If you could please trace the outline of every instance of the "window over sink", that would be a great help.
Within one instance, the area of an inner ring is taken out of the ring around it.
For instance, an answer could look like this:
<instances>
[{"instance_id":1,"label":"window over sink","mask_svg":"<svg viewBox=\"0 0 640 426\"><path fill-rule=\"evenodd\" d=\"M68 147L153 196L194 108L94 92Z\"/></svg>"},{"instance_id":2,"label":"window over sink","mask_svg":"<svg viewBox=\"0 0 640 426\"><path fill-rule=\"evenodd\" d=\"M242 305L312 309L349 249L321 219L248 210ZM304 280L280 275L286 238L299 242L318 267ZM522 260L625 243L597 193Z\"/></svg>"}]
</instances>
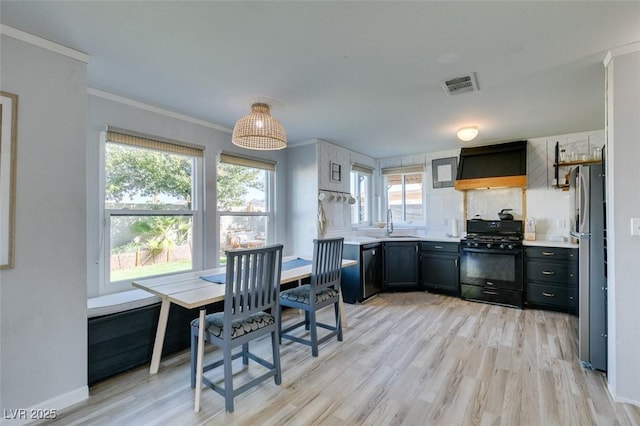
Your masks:
<instances>
[{"instance_id":1,"label":"window over sink","mask_svg":"<svg viewBox=\"0 0 640 426\"><path fill-rule=\"evenodd\" d=\"M387 209L391 211L394 223L402 223L422 225L425 221L424 212L424 194L423 190L424 174L424 170L422 165L415 166L388 168L382 170L384 184Z\"/></svg>"}]
</instances>

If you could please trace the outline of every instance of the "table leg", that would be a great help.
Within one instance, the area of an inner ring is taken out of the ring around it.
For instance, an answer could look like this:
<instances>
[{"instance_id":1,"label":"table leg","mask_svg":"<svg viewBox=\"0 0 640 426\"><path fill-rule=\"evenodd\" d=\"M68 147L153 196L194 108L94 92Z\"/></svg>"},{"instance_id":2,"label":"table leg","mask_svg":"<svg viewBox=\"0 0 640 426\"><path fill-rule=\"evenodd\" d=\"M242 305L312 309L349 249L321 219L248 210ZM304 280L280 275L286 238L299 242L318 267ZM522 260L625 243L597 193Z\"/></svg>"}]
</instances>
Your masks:
<instances>
[{"instance_id":1,"label":"table leg","mask_svg":"<svg viewBox=\"0 0 640 426\"><path fill-rule=\"evenodd\" d=\"M170 302L167 298L163 298L162 301L154 345L151 362L150 370L150 374L155 374L158 372L165 336L169 313Z\"/></svg>"},{"instance_id":2,"label":"table leg","mask_svg":"<svg viewBox=\"0 0 640 426\"><path fill-rule=\"evenodd\" d=\"M200 409L200 401L202 386L203 363L204 351L204 330L206 326L205 320L206 308L201 307L199 316L198 339L197 351L196 376L196 383L194 409L195 412L198 413Z\"/></svg>"},{"instance_id":3,"label":"table leg","mask_svg":"<svg viewBox=\"0 0 640 426\"><path fill-rule=\"evenodd\" d=\"M346 316L343 299L342 296L341 290L339 287L339 310L342 326L343 329L348 327L347 322Z\"/></svg>"}]
</instances>

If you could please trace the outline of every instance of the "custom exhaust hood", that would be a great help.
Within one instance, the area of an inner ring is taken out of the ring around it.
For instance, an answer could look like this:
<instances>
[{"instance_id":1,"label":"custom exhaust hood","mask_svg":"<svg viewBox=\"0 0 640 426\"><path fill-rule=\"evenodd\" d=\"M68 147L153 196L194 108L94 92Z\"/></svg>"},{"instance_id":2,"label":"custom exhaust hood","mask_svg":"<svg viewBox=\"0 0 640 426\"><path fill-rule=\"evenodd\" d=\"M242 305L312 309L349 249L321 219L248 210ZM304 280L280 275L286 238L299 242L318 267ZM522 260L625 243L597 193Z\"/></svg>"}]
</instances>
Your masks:
<instances>
[{"instance_id":1,"label":"custom exhaust hood","mask_svg":"<svg viewBox=\"0 0 640 426\"><path fill-rule=\"evenodd\" d=\"M468 148L462 148L459 161L456 180L454 184L455 189L462 190L500 188L527 188L527 175L526 168L527 140Z\"/></svg>"}]
</instances>

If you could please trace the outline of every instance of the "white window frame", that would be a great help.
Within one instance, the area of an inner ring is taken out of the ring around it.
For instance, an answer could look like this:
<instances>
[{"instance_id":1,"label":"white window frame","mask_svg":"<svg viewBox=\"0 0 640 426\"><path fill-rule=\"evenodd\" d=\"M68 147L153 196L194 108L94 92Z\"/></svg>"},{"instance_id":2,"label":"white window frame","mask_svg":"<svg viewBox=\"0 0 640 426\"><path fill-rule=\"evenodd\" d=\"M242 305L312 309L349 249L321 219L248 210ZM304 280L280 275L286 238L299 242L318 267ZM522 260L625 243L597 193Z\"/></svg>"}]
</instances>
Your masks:
<instances>
[{"instance_id":1,"label":"white window frame","mask_svg":"<svg viewBox=\"0 0 640 426\"><path fill-rule=\"evenodd\" d=\"M267 171L267 178L265 184L266 208L266 212L239 212L218 210L216 201L216 225L217 232L215 264L218 268L221 264L219 255L221 250L220 241L220 236L222 235L221 224L222 217L266 217L266 237L265 244L273 244L275 240L275 185L277 169L276 168L276 163L268 160L261 159L235 154L220 153L216 163L216 178L219 163L224 162L231 164L242 165L248 167L254 167ZM216 199L217 201L217 188L216 190Z\"/></svg>"},{"instance_id":2,"label":"white window frame","mask_svg":"<svg viewBox=\"0 0 640 426\"><path fill-rule=\"evenodd\" d=\"M351 221L352 227L358 227L369 226L372 222L373 204L372 200L373 190L373 169L368 167L355 164L353 164L350 176L351 180L351 189L356 200L356 201L352 208L356 210L354 217L359 217L360 207L360 191L357 191L358 187L357 181L360 179L360 176L364 176L368 178L367 192L366 197L366 205L363 207L367 214L368 220L364 221Z\"/></svg>"},{"instance_id":3,"label":"white window frame","mask_svg":"<svg viewBox=\"0 0 640 426\"><path fill-rule=\"evenodd\" d=\"M101 295L125 291L133 289L132 280L124 280L110 283L110 267L111 251L110 246L111 224L111 218L115 216L131 216L135 215L146 216L160 215L165 216L192 216L192 267L191 271L203 269L204 251L203 239L204 227L204 156L194 158L193 182L191 206L190 210L173 211L169 210L135 210L134 214L130 211L119 209L107 209L105 201L106 155L106 147L109 141L106 133L114 128L109 128L101 134L99 160L99 206L101 230L99 238L99 251L102 255L98 255L99 285L99 294ZM115 128L115 131L159 141L165 143L188 146L179 142L153 136L144 135ZM187 272L190 270L184 270L176 272L156 275L154 276L164 276ZM146 276L138 279L150 278L153 276ZM202 147L197 148L204 151Z\"/></svg>"},{"instance_id":4,"label":"white window frame","mask_svg":"<svg viewBox=\"0 0 640 426\"><path fill-rule=\"evenodd\" d=\"M413 166L393 167L381 169L381 173L383 182L385 206L384 218L386 218L386 213L390 207L389 208L388 191L388 177L394 175L400 175L402 183L402 217L393 217L394 224L408 225L415 226L424 227L427 221L426 212L426 201L425 180L426 176L423 165L415 165ZM421 185L421 195L422 222L418 223L414 222L407 222L406 219L407 206L406 199L406 189L405 176L412 174L422 174Z\"/></svg>"}]
</instances>

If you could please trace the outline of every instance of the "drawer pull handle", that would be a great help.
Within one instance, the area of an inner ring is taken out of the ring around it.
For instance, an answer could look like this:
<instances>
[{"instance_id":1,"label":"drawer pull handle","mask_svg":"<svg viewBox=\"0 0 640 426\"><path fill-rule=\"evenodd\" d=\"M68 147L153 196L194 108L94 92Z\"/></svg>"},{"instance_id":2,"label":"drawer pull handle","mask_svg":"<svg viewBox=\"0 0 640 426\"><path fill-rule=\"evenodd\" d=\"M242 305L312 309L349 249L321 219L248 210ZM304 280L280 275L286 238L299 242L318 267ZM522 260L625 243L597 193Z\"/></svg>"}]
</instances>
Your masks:
<instances>
[{"instance_id":1,"label":"drawer pull handle","mask_svg":"<svg viewBox=\"0 0 640 426\"><path fill-rule=\"evenodd\" d=\"M542 271L542 274L545 275L555 275L555 272L553 271Z\"/></svg>"},{"instance_id":2,"label":"drawer pull handle","mask_svg":"<svg viewBox=\"0 0 640 426\"><path fill-rule=\"evenodd\" d=\"M552 293L543 292L543 294L542 292L543 296L548 297L555 297L555 295L556 294Z\"/></svg>"},{"instance_id":3,"label":"drawer pull handle","mask_svg":"<svg viewBox=\"0 0 640 426\"><path fill-rule=\"evenodd\" d=\"M553 256L556 254L553 252L548 252L544 251L546 252L542 252L542 255L547 256Z\"/></svg>"},{"instance_id":4,"label":"drawer pull handle","mask_svg":"<svg viewBox=\"0 0 640 426\"><path fill-rule=\"evenodd\" d=\"M443 247L444 246L436 245L433 247L436 249L442 249Z\"/></svg>"},{"instance_id":5,"label":"drawer pull handle","mask_svg":"<svg viewBox=\"0 0 640 426\"><path fill-rule=\"evenodd\" d=\"M482 290L482 293L490 295L498 295L499 293L500 292L487 290Z\"/></svg>"}]
</instances>

